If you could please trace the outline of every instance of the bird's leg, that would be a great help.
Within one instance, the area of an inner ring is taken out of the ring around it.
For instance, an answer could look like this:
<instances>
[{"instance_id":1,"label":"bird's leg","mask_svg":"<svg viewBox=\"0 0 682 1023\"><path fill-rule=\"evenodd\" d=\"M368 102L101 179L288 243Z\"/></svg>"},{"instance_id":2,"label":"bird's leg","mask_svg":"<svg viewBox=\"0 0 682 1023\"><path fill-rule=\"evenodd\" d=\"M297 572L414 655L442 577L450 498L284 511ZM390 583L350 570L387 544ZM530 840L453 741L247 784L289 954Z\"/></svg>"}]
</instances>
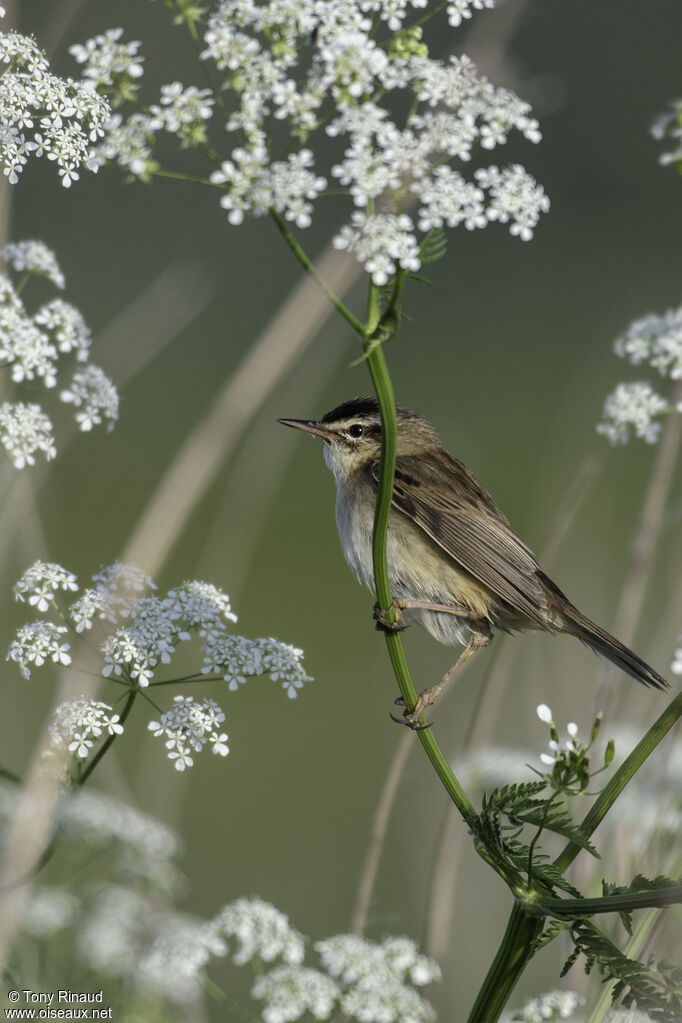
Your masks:
<instances>
[{"instance_id":1,"label":"bird's leg","mask_svg":"<svg viewBox=\"0 0 682 1023\"><path fill-rule=\"evenodd\" d=\"M392 632L402 631L408 627L409 623L405 622L401 611L407 609L418 609L451 614L460 617L471 619L471 610L463 608L456 608L427 601L415 600L410 598L394 597L390 608L382 610L377 602L374 606L373 613L377 630ZM392 608L395 613L395 620L391 621L386 617Z\"/></svg>"},{"instance_id":2,"label":"bird's leg","mask_svg":"<svg viewBox=\"0 0 682 1023\"><path fill-rule=\"evenodd\" d=\"M405 708L402 719L392 718L395 720L415 730L427 727L419 724L419 719L425 709L433 704L444 687L469 658L479 649L488 645L492 642L492 634L486 623L476 622L480 629L485 624L485 630L473 632L467 646L462 652L456 662L445 674L437 684L421 692L411 713ZM400 697L396 700L396 704L404 704L404 698Z\"/></svg>"}]
</instances>

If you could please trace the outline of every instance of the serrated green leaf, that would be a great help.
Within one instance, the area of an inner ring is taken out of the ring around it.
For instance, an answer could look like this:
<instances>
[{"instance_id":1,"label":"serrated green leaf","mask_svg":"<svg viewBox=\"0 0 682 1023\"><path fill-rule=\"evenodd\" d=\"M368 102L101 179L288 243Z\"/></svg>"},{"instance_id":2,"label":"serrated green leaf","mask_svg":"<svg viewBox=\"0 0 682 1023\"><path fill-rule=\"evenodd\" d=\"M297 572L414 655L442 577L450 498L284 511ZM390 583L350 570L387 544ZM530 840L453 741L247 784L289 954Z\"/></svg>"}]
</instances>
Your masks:
<instances>
[{"instance_id":1,"label":"serrated green leaf","mask_svg":"<svg viewBox=\"0 0 682 1023\"><path fill-rule=\"evenodd\" d=\"M427 265L441 259L445 254L447 247L447 240L446 235L442 227L437 227L431 229L424 238L419 249L419 257L422 264Z\"/></svg>"},{"instance_id":2,"label":"serrated green leaf","mask_svg":"<svg viewBox=\"0 0 682 1023\"><path fill-rule=\"evenodd\" d=\"M565 810L559 807L553 807L549 812L545 813L545 804L535 805L524 811L514 814L514 818L563 836L583 848L596 858L600 858L599 853L581 829L572 819Z\"/></svg>"}]
</instances>

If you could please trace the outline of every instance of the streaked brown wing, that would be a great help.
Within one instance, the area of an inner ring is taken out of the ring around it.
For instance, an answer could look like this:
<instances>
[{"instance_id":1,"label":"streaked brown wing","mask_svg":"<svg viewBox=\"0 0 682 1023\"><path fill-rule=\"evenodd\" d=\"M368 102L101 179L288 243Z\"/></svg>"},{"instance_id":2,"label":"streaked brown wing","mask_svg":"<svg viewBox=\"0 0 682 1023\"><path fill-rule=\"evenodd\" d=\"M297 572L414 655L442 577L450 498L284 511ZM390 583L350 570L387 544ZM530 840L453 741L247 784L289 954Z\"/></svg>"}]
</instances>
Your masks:
<instances>
[{"instance_id":1,"label":"streaked brown wing","mask_svg":"<svg viewBox=\"0 0 682 1023\"><path fill-rule=\"evenodd\" d=\"M546 593L536 575L539 567L532 553L512 529L489 495L463 463L449 456L444 467L412 456L398 456L396 464L393 504L416 523L461 566L503 600L541 626L547 625L542 610L546 604ZM377 481L379 469L377 461L372 465L372 475Z\"/></svg>"}]
</instances>

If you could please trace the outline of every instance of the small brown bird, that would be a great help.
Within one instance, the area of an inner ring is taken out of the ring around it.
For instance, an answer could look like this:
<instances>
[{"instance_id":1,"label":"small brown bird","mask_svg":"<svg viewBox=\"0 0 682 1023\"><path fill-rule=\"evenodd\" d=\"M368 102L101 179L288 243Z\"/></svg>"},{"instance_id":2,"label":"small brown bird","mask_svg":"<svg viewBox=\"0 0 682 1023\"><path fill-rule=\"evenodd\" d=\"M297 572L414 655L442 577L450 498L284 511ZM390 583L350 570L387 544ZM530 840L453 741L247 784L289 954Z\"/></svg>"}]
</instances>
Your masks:
<instances>
[{"instance_id":1,"label":"small brown bird","mask_svg":"<svg viewBox=\"0 0 682 1023\"><path fill-rule=\"evenodd\" d=\"M383 611L375 609L378 628L403 629L402 610L418 620L439 641L450 645L465 644L465 650L439 683L422 693L412 713L404 712L405 723L415 728L423 710L433 703L445 684L476 650L491 643L495 627L509 633L532 628L573 635L643 684L661 689L669 686L665 679L617 639L583 615L541 569L531 550L514 531L489 494L463 463L444 450L432 425L419 414L398 407L397 456L391 516L387 535L387 563L397 622L388 622ZM279 419L280 423L323 438L325 461L335 476L337 488L336 521L345 558L358 579L373 590L372 538L381 445L381 418L375 397L350 399L318 420Z\"/></svg>"}]
</instances>

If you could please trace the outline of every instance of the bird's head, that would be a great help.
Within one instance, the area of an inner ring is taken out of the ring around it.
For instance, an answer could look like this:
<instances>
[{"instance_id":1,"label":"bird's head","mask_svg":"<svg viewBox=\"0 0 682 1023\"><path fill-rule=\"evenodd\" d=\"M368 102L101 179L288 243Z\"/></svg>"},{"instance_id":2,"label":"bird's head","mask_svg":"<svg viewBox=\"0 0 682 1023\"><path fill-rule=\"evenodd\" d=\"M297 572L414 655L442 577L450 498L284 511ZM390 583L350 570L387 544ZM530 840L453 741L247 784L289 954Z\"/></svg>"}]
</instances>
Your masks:
<instances>
[{"instance_id":1,"label":"bird's head","mask_svg":"<svg viewBox=\"0 0 682 1023\"><path fill-rule=\"evenodd\" d=\"M326 414L319 420L278 419L278 422L321 438L325 446L325 458L329 466L336 475L348 475L365 467L379 458L381 450L381 419L376 397L363 397L346 401ZM397 455L419 455L440 444L437 434L429 422L417 413L397 407Z\"/></svg>"}]
</instances>

